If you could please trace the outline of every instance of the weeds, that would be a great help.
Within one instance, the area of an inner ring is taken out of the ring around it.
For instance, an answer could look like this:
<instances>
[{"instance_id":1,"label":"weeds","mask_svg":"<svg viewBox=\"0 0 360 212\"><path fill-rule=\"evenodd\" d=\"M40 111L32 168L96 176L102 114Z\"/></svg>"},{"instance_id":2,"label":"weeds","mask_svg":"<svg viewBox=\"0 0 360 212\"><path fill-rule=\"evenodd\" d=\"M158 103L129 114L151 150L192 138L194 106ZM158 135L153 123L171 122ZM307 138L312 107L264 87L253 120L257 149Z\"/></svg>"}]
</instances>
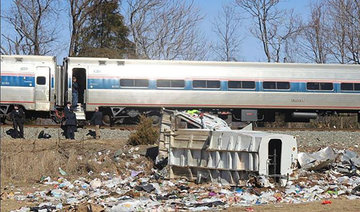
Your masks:
<instances>
[{"instance_id":1,"label":"weeds","mask_svg":"<svg viewBox=\"0 0 360 212\"><path fill-rule=\"evenodd\" d=\"M136 128L136 131L131 134L129 138L128 143L131 145L148 145L155 144L158 139L159 135L159 129L153 126L152 123L153 123L152 119L145 116L146 115L142 115L141 114L139 123Z\"/></svg>"}]
</instances>

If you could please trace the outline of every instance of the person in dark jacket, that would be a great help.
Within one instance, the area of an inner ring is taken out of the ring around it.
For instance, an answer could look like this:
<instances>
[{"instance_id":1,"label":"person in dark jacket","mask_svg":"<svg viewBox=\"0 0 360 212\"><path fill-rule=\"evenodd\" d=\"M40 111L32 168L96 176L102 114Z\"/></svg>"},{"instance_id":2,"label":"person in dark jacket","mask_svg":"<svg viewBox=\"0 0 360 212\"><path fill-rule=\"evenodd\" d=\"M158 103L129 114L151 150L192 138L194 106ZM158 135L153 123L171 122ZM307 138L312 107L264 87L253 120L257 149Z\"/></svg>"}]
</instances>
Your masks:
<instances>
[{"instance_id":1,"label":"person in dark jacket","mask_svg":"<svg viewBox=\"0 0 360 212\"><path fill-rule=\"evenodd\" d=\"M67 102L67 104L64 109L64 114L66 117L66 114L70 112L72 104L71 106L71 102Z\"/></svg>"},{"instance_id":2,"label":"person in dark jacket","mask_svg":"<svg viewBox=\"0 0 360 212\"><path fill-rule=\"evenodd\" d=\"M63 115L64 115L62 119L61 126L62 131L63 129L63 135L64 135L66 139L70 139L69 138L67 134L66 118L67 114L71 112L69 111L72 110L71 106L71 102L67 102L65 107L64 108Z\"/></svg>"},{"instance_id":3,"label":"person in dark jacket","mask_svg":"<svg viewBox=\"0 0 360 212\"><path fill-rule=\"evenodd\" d=\"M92 123L96 126L95 127L96 139L99 139L100 137L100 125L102 125L102 121L103 115L101 111L100 112L98 107L96 107L95 110L95 112L92 117L89 124Z\"/></svg>"},{"instance_id":4,"label":"person in dark jacket","mask_svg":"<svg viewBox=\"0 0 360 212\"><path fill-rule=\"evenodd\" d=\"M23 127L25 120L25 114L22 108L20 108L16 105L15 104L14 109L11 113L11 118L13 122L13 126L15 133L16 131L16 136L14 137L20 138L24 138L24 134ZM19 127L19 131L18 129Z\"/></svg>"},{"instance_id":5,"label":"person in dark jacket","mask_svg":"<svg viewBox=\"0 0 360 212\"><path fill-rule=\"evenodd\" d=\"M79 86L77 82L77 78L75 77L73 77L72 88L72 106L75 110L77 108L78 100L78 92Z\"/></svg>"},{"instance_id":6,"label":"person in dark jacket","mask_svg":"<svg viewBox=\"0 0 360 212\"><path fill-rule=\"evenodd\" d=\"M75 139L74 136L75 136L74 133L76 128L77 122L75 112L74 114L73 110L69 110L69 111L66 115L65 113L66 124L65 122L66 128L66 138L69 139Z\"/></svg>"}]
</instances>

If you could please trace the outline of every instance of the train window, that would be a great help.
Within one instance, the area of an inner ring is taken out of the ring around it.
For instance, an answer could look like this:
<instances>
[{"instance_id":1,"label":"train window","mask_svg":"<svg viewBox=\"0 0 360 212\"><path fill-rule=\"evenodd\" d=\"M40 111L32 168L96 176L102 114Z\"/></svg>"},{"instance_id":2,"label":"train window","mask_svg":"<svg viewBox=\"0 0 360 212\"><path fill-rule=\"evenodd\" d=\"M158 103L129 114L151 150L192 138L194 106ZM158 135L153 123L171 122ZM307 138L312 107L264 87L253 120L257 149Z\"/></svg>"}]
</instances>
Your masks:
<instances>
[{"instance_id":1,"label":"train window","mask_svg":"<svg viewBox=\"0 0 360 212\"><path fill-rule=\"evenodd\" d=\"M125 87L148 87L149 84L148 80L144 79L121 79L120 82L120 86Z\"/></svg>"},{"instance_id":2,"label":"train window","mask_svg":"<svg viewBox=\"0 0 360 212\"><path fill-rule=\"evenodd\" d=\"M320 83L320 90L333 90L333 83Z\"/></svg>"},{"instance_id":3,"label":"train window","mask_svg":"<svg viewBox=\"0 0 360 212\"><path fill-rule=\"evenodd\" d=\"M204 80L194 80L193 83L193 87L196 88L206 88L206 81Z\"/></svg>"},{"instance_id":4,"label":"train window","mask_svg":"<svg viewBox=\"0 0 360 212\"><path fill-rule=\"evenodd\" d=\"M341 83L341 90L352 91L360 91L360 83Z\"/></svg>"},{"instance_id":5,"label":"train window","mask_svg":"<svg viewBox=\"0 0 360 212\"><path fill-rule=\"evenodd\" d=\"M290 83L288 82L277 82L277 89L289 89L290 87Z\"/></svg>"},{"instance_id":6,"label":"train window","mask_svg":"<svg viewBox=\"0 0 360 212\"><path fill-rule=\"evenodd\" d=\"M341 90L345 90L350 91L354 90L354 84L352 83L341 83Z\"/></svg>"},{"instance_id":7,"label":"train window","mask_svg":"<svg viewBox=\"0 0 360 212\"><path fill-rule=\"evenodd\" d=\"M207 81L207 88L220 88L220 81Z\"/></svg>"},{"instance_id":8,"label":"train window","mask_svg":"<svg viewBox=\"0 0 360 212\"><path fill-rule=\"evenodd\" d=\"M354 83L354 90L356 91L360 91L360 83Z\"/></svg>"},{"instance_id":9,"label":"train window","mask_svg":"<svg viewBox=\"0 0 360 212\"><path fill-rule=\"evenodd\" d=\"M288 82L279 82L265 81L267 82L263 82L263 88L266 89L289 89L290 87L290 83Z\"/></svg>"},{"instance_id":10,"label":"train window","mask_svg":"<svg viewBox=\"0 0 360 212\"><path fill-rule=\"evenodd\" d=\"M41 85L45 85L46 83L46 78L42 76L40 76L36 78L36 84Z\"/></svg>"},{"instance_id":11,"label":"train window","mask_svg":"<svg viewBox=\"0 0 360 212\"><path fill-rule=\"evenodd\" d=\"M228 88L233 89L254 89L255 87L255 82L253 81L228 81Z\"/></svg>"},{"instance_id":12,"label":"train window","mask_svg":"<svg viewBox=\"0 0 360 212\"><path fill-rule=\"evenodd\" d=\"M149 85L149 81L144 79L135 79L135 87L148 87Z\"/></svg>"},{"instance_id":13,"label":"train window","mask_svg":"<svg viewBox=\"0 0 360 212\"><path fill-rule=\"evenodd\" d=\"M228 88L238 89L242 88L242 84L241 81L228 81Z\"/></svg>"},{"instance_id":14,"label":"train window","mask_svg":"<svg viewBox=\"0 0 360 212\"><path fill-rule=\"evenodd\" d=\"M333 90L333 83L326 83L314 82L310 82L308 83L307 84L307 90Z\"/></svg>"},{"instance_id":15,"label":"train window","mask_svg":"<svg viewBox=\"0 0 360 212\"><path fill-rule=\"evenodd\" d=\"M193 87L196 88L220 88L220 81L212 80L194 80L193 83Z\"/></svg>"},{"instance_id":16,"label":"train window","mask_svg":"<svg viewBox=\"0 0 360 212\"><path fill-rule=\"evenodd\" d=\"M314 83L310 82L312 83L307 83L307 90L320 90L320 86L319 83Z\"/></svg>"},{"instance_id":17,"label":"train window","mask_svg":"<svg viewBox=\"0 0 360 212\"><path fill-rule=\"evenodd\" d=\"M170 80L157 80L157 87L171 87L171 83Z\"/></svg>"},{"instance_id":18,"label":"train window","mask_svg":"<svg viewBox=\"0 0 360 212\"><path fill-rule=\"evenodd\" d=\"M183 80L171 80L171 87L174 87L181 88L185 87L185 81Z\"/></svg>"},{"instance_id":19,"label":"train window","mask_svg":"<svg viewBox=\"0 0 360 212\"><path fill-rule=\"evenodd\" d=\"M266 89L276 89L276 87L275 82L263 82L263 88Z\"/></svg>"},{"instance_id":20,"label":"train window","mask_svg":"<svg viewBox=\"0 0 360 212\"><path fill-rule=\"evenodd\" d=\"M125 87L129 87L134 86L134 80L128 79L121 79L120 81L120 85Z\"/></svg>"},{"instance_id":21,"label":"train window","mask_svg":"<svg viewBox=\"0 0 360 212\"><path fill-rule=\"evenodd\" d=\"M255 82L253 81L242 81L242 88L251 89L255 89L256 85L255 87Z\"/></svg>"},{"instance_id":22,"label":"train window","mask_svg":"<svg viewBox=\"0 0 360 212\"><path fill-rule=\"evenodd\" d=\"M181 88L185 87L185 81L183 80L157 80L157 87L166 88Z\"/></svg>"}]
</instances>

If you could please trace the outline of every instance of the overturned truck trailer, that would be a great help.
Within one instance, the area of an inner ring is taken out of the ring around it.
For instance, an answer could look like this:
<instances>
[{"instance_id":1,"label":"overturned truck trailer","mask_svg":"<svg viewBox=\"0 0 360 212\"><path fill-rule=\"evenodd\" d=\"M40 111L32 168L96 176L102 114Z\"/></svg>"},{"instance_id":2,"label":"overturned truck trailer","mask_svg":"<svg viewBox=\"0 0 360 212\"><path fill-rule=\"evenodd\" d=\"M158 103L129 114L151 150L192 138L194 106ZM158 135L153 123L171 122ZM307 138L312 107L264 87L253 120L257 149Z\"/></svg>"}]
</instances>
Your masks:
<instances>
[{"instance_id":1,"label":"overturned truck trailer","mask_svg":"<svg viewBox=\"0 0 360 212\"><path fill-rule=\"evenodd\" d=\"M253 131L248 129L240 130L232 130L196 129L200 126L200 120L185 113L170 111L164 111L159 142L159 158L168 158L168 172L170 178L185 178L199 182L211 181L223 184L238 185L243 185L248 180L253 177L259 177L263 176L272 178L277 182L283 185L291 178L292 171L296 167L297 159L297 145L295 137L287 135ZM180 129L179 126L190 125L193 129Z\"/></svg>"}]
</instances>

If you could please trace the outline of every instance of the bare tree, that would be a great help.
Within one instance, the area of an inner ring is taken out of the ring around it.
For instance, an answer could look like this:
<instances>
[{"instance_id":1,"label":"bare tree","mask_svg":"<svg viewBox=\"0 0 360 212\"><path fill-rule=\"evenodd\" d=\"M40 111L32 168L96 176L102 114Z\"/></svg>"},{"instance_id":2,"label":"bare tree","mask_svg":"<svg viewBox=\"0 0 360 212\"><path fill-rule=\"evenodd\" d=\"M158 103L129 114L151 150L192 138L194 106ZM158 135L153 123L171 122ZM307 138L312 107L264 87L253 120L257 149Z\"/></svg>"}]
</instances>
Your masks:
<instances>
[{"instance_id":1,"label":"bare tree","mask_svg":"<svg viewBox=\"0 0 360 212\"><path fill-rule=\"evenodd\" d=\"M280 10L276 7L281 0L235 0L237 5L248 13L254 18L256 25L251 31L253 35L261 41L263 46L264 52L266 56L268 62L274 61L280 63L281 55L286 53L285 48L287 42L295 37L300 33L301 29L301 25L299 21L299 18L295 18L292 11ZM286 56L284 54L284 59Z\"/></svg>"},{"instance_id":2,"label":"bare tree","mask_svg":"<svg viewBox=\"0 0 360 212\"><path fill-rule=\"evenodd\" d=\"M199 10L193 5L193 1L189 2L178 0L127 0L125 16L130 32L131 40L135 45L135 51L138 56L142 58L157 59L182 59L191 60L204 58L205 52L205 40L200 35L198 25L203 18L199 15Z\"/></svg>"},{"instance_id":3,"label":"bare tree","mask_svg":"<svg viewBox=\"0 0 360 212\"><path fill-rule=\"evenodd\" d=\"M240 18L235 12L235 8L231 5L223 5L220 13L215 19L213 23L214 31L216 35L218 40L212 48L213 50L220 60L225 61L237 61L239 58L240 47L242 39L239 32L239 27L241 23Z\"/></svg>"},{"instance_id":4,"label":"bare tree","mask_svg":"<svg viewBox=\"0 0 360 212\"><path fill-rule=\"evenodd\" d=\"M328 59L330 52L331 46L330 48L329 35L329 27L327 24L326 5L320 3L316 3L311 5L311 16L309 21L304 28L303 34L303 42L301 42L301 45L304 50L302 55L308 60L312 62L319 63L326 63Z\"/></svg>"},{"instance_id":5,"label":"bare tree","mask_svg":"<svg viewBox=\"0 0 360 212\"><path fill-rule=\"evenodd\" d=\"M332 50L333 56L341 63L353 63L360 64L360 0L328 0L329 14L329 19L332 23L331 28L331 38Z\"/></svg>"},{"instance_id":6,"label":"bare tree","mask_svg":"<svg viewBox=\"0 0 360 212\"><path fill-rule=\"evenodd\" d=\"M52 51L51 46L56 40L55 26L53 26L50 22L54 14L52 8L53 0L14 0L13 4L3 17L10 25L13 31L9 31L7 35L2 33L2 40L1 51L10 54L21 54L44 55L49 53Z\"/></svg>"},{"instance_id":7,"label":"bare tree","mask_svg":"<svg viewBox=\"0 0 360 212\"><path fill-rule=\"evenodd\" d=\"M99 1L91 0L68 0L69 7L70 11L70 30L71 34L69 48L69 56L74 56L78 55L79 52L80 38L84 31L86 19L95 7L91 7L95 2L99 3Z\"/></svg>"}]
</instances>

